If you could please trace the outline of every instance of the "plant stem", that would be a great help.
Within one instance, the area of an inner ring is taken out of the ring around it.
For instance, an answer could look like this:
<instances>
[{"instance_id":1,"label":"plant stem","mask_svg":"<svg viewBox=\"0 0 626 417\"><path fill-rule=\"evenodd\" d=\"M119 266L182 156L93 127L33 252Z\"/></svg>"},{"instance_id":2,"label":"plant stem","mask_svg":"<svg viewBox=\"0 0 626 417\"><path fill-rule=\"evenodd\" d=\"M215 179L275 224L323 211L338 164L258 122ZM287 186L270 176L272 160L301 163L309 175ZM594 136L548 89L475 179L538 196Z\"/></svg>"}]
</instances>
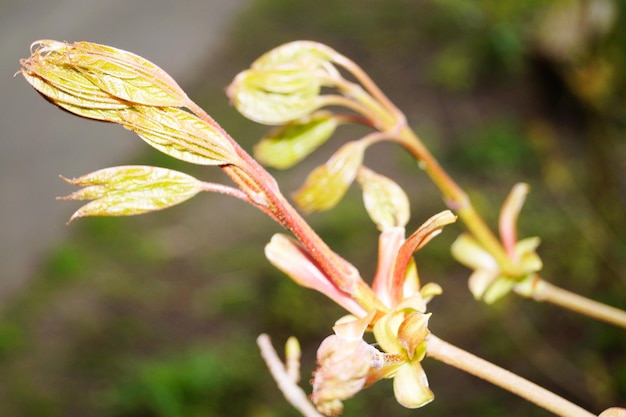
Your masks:
<instances>
[{"instance_id":1,"label":"plant stem","mask_svg":"<svg viewBox=\"0 0 626 417\"><path fill-rule=\"evenodd\" d=\"M371 288L363 280L356 269L332 250L328 246L285 198L280 191L274 178L199 106L190 100L185 105L199 117L219 130L231 143L241 160L241 167L230 165L221 166L222 170L247 194L251 203L269 215L297 238L301 242L318 265L328 276L334 285L351 296L367 311L377 308L382 312L387 309L378 298Z\"/></svg>"},{"instance_id":2,"label":"plant stem","mask_svg":"<svg viewBox=\"0 0 626 417\"><path fill-rule=\"evenodd\" d=\"M417 136L410 128L406 127L400 131L400 143L419 161L420 165L439 189L448 207L457 213L471 233L496 260L505 275L515 276L515 269L511 262L502 245L472 205L468 196L456 182L450 177Z\"/></svg>"},{"instance_id":3,"label":"plant stem","mask_svg":"<svg viewBox=\"0 0 626 417\"><path fill-rule=\"evenodd\" d=\"M400 142L419 162L421 166L440 190L448 207L458 214L472 234L497 261L504 275L515 276L519 274L499 241L475 210L466 194L446 172L423 144L417 135L406 125L406 117L380 89L376 84L362 68L346 57L340 54L333 57L333 61L348 70L364 87L369 93L358 94L361 89L348 82L338 86L351 94L350 98L362 104L380 116L373 120L380 129L399 136Z\"/></svg>"},{"instance_id":4,"label":"plant stem","mask_svg":"<svg viewBox=\"0 0 626 417\"><path fill-rule=\"evenodd\" d=\"M262 334L256 339L263 358L274 379L287 401L303 415L306 417L324 417L319 414L304 392L289 375L283 364L277 354L271 343L269 336Z\"/></svg>"},{"instance_id":5,"label":"plant stem","mask_svg":"<svg viewBox=\"0 0 626 417\"><path fill-rule=\"evenodd\" d=\"M626 328L626 311L613 307L604 304L587 298L558 287L545 281L538 276L530 285L516 286L514 291L523 296L528 297L540 302L548 302L595 319L601 320L614 325Z\"/></svg>"},{"instance_id":6,"label":"plant stem","mask_svg":"<svg viewBox=\"0 0 626 417\"><path fill-rule=\"evenodd\" d=\"M498 386L559 416L566 417L594 417L595 415L546 389L511 372L448 343L431 334L427 338L427 356L435 359L464 371Z\"/></svg>"}]
</instances>

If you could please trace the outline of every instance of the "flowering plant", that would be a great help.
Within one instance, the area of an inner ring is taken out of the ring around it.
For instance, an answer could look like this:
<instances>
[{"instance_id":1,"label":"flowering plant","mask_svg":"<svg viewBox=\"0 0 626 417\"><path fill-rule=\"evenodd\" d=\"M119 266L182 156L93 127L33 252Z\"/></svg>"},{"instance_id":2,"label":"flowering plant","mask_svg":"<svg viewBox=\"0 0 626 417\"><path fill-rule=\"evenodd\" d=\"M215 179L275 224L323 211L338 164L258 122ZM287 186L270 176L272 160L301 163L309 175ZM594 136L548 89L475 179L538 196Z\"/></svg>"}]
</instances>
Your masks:
<instances>
[{"instance_id":1,"label":"flowering plant","mask_svg":"<svg viewBox=\"0 0 626 417\"><path fill-rule=\"evenodd\" d=\"M513 291L523 296L551 302L626 328L626 313L556 288L538 277L542 264L537 252L538 238L517 239L515 224L528 188L517 184L502 208L499 240L491 232L461 188L448 175L407 124L405 117L358 65L326 45L308 41L289 42L266 53L236 77L226 91L235 107L246 117L275 127L255 147L255 159L183 92L176 82L157 66L130 52L88 42L67 43L43 39L33 44L31 57L21 61L21 74L48 101L78 116L122 125L165 154L195 164L217 166L229 176L234 186L205 182L177 171L147 166L124 166L109 168L66 181L83 188L62 199L93 200L77 210L72 217L133 215L163 209L183 202L202 191L219 192L250 203L281 225L289 234L275 234L264 250L269 261L299 284L323 293L350 313L335 323L334 332L319 347L312 394L308 398L298 386L299 347L295 339L288 340L286 365L281 363L266 336L258 338L262 353L286 398L306 416L341 414L343 401L380 379L393 378L395 399L404 407L422 407L434 399L421 361L429 356L505 388L560 416L585 416L595 415L528 381L439 339L428 330L427 303L443 289L436 283L421 284L413 255L459 217L469 230L452 245L453 256L473 270L469 286L475 297L491 303ZM377 271L370 284L362 278L357 268L335 252L318 236L282 194L275 180L258 162L283 170L296 164L329 139L340 124L357 123L370 127L374 132L342 145L326 163L314 169L294 196L294 202L304 213L332 209L354 182L361 187L366 210L380 231ZM411 154L439 188L449 209L432 216L406 238L406 226L410 216L409 198L398 184L364 165L364 154L372 144L385 141L400 145ZM601 416L618 416L626 410L609 408ZM365 342L364 332L372 332L376 345Z\"/></svg>"}]
</instances>

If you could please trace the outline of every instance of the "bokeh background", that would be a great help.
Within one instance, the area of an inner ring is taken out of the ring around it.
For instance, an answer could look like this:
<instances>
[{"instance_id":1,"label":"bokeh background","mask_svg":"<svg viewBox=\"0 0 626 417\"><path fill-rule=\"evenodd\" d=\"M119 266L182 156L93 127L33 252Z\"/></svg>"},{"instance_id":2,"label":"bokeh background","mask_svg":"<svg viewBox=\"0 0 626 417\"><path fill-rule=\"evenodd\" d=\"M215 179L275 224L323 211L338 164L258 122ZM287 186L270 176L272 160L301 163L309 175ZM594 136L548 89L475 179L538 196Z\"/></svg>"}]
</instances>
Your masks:
<instances>
[{"instance_id":1,"label":"bokeh background","mask_svg":"<svg viewBox=\"0 0 626 417\"><path fill-rule=\"evenodd\" d=\"M194 167L161 155L121 128L73 118L41 100L20 77L12 78L31 41L41 38L96 41L131 50L157 63L177 78L188 93L249 150L266 129L242 118L228 103L223 90L235 74L268 49L294 39L323 41L358 62L405 112L411 125L470 195L481 213L495 226L499 207L514 183L524 181L533 187L520 220L520 236L542 236L543 275L559 286L626 309L626 262L624 209L626 201L626 51L626 3L616 0L567 0L514 2L447 0L361 0L298 2L288 0L190 1L47 2L37 6L0 1L2 44L1 225L3 230L0 307L0 417L29 416L194 417L199 416L297 416L280 395L256 350L255 337L265 331L279 348L290 334L302 342L304 384L313 369L315 349L343 312L320 295L300 288L270 267L261 248L278 229L267 217L240 202L218 195L203 195L169 210L140 217L80 220L65 228L63 224L77 205L52 199L72 191L55 176L77 176L106 166L134 163L168 166L214 182L224 179L217 169ZM418 253L421 281L437 281L445 293L431 303L431 330L440 337L533 380L595 412L612 405L626 405L626 332L553 307L510 296L491 307L475 302L465 287L469 272L451 260L449 246L463 228L456 224ZM346 403L345 416L549 416L545 412L497 388L429 359L423 362L437 400L421 410L406 410L395 404L389 381L380 382ZM354 189L334 211L309 216L312 225L329 244L369 276L374 273L377 232L364 211L358 191ZM389 145L378 145L367 154L366 164L398 180L412 197L413 227L445 207L438 194L409 156ZM311 168L324 161L342 142L363 135L363 129L346 128L297 169L275 173L285 193L297 188Z\"/></svg>"}]
</instances>

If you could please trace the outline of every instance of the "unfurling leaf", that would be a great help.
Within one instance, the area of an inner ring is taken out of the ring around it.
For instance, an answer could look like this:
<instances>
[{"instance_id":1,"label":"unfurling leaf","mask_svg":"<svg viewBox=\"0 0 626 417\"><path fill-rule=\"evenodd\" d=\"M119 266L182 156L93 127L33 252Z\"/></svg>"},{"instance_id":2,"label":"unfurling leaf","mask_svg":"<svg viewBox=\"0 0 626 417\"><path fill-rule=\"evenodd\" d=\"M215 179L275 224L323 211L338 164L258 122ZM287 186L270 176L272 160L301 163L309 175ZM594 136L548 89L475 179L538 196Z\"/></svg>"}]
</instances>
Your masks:
<instances>
[{"instance_id":1,"label":"unfurling leaf","mask_svg":"<svg viewBox=\"0 0 626 417\"><path fill-rule=\"evenodd\" d=\"M326 164L318 167L311 172L307 178L304 184L294 195L294 199L298 206L305 212L310 212L327 210L333 208L343 197L354 180L362 163L365 149L367 145L364 141L353 141L344 145L328 160Z\"/></svg>"},{"instance_id":2,"label":"unfurling leaf","mask_svg":"<svg viewBox=\"0 0 626 417\"><path fill-rule=\"evenodd\" d=\"M280 169L287 169L298 163L310 154L332 136L338 124L337 119L327 112L319 112L307 118L295 121L273 130L267 135L255 146L254 151L255 158L264 165Z\"/></svg>"},{"instance_id":3,"label":"unfurling leaf","mask_svg":"<svg viewBox=\"0 0 626 417\"><path fill-rule=\"evenodd\" d=\"M259 123L271 125L276 125L289 122L306 116L323 105L323 101L319 96L322 84L315 72L306 68L287 68L283 69L256 70L252 69L244 71L237 75L227 90L227 94L239 112L248 118Z\"/></svg>"},{"instance_id":4,"label":"unfurling leaf","mask_svg":"<svg viewBox=\"0 0 626 417\"><path fill-rule=\"evenodd\" d=\"M404 227L407 223L410 217L410 206L408 197L402 188L392 180L373 171L365 167L361 167L357 176L357 180L361 186L363 191L363 198L365 207L370 217L381 231L397 226Z\"/></svg>"},{"instance_id":5,"label":"unfurling leaf","mask_svg":"<svg viewBox=\"0 0 626 417\"><path fill-rule=\"evenodd\" d=\"M202 183L196 179L186 174L168 169L148 166L121 166L103 169L74 179L64 179L71 184L86 187L60 199L69 200L93 200L82 207L73 214L69 222L79 217L92 216L121 216L134 215L164 209L188 200L202 190Z\"/></svg>"},{"instance_id":6,"label":"unfurling leaf","mask_svg":"<svg viewBox=\"0 0 626 417\"><path fill-rule=\"evenodd\" d=\"M310 41L294 41L279 46L267 52L252 63L251 68L256 69L269 69L288 66L293 67L304 67L312 69L316 69L327 65L336 57L340 55L331 48L321 43Z\"/></svg>"},{"instance_id":7,"label":"unfurling leaf","mask_svg":"<svg viewBox=\"0 0 626 417\"><path fill-rule=\"evenodd\" d=\"M31 85L52 102L71 111L75 109L78 116L97 118L92 114L83 114L80 109L122 109L134 105L183 107L189 100L184 92L169 75L156 65L132 53L111 47L87 42L68 43L51 40L41 40L33 43L31 57L21 61L21 72ZM108 120L105 116L99 120Z\"/></svg>"},{"instance_id":8,"label":"unfurling leaf","mask_svg":"<svg viewBox=\"0 0 626 417\"><path fill-rule=\"evenodd\" d=\"M203 165L221 165L230 164L237 165L239 161L233 146L220 128L218 129L188 112L177 108L142 107L120 111L123 125L136 133L149 144L165 154L191 163Z\"/></svg>"},{"instance_id":9,"label":"unfurling leaf","mask_svg":"<svg viewBox=\"0 0 626 417\"><path fill-rule=\"evenodd\" d=\"M238 110L246 117L257 122L272 125L283 124L306 116L328 103L320 94L321 86L333 86L340 75L331 62L342 56L331 48L319 43L308 41L296 41L279 46L258 58L249 69L238 74L227 89L227 94Z\"/></svg>"}]
</instances>

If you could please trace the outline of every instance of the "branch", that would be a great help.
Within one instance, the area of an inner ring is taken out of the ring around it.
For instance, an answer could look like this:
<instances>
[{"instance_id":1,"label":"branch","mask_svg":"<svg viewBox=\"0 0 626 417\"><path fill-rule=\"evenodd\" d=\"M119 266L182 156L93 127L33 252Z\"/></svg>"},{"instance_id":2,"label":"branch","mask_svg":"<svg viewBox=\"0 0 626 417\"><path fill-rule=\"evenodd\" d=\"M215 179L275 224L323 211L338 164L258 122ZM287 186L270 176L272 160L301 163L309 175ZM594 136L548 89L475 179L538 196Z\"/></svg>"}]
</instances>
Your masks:
<instances>
[{"instance_id":1,"label":"branch","mask_svg":"<svg viewBox=\"0 0 626 417\"><path fill-rule=\"evenodd\" d=\"M523 296L528 297L540 302L548 302L595 319L601 320L614 325L626 328L626 311L592 300L553 285L538 277L532 284L532 288L529 292L525 286L516 286L515 289L517 293Z\"/></svg>"},{"instance_id":2,"label":"branch","mask_svg":"<svg viewBox=\"0 0 626 417\"><path fill-rule=\"evenodd\" d=\"M277 354L272 345L269 336L262 334L256 339L263 358L279 388L288 402L301 413L304 417L325 417L318 413L306 394L297 384L295 380L290 376Z\"/></svg>"},{"instance_id":3,"label":"branch","mask_svg":"<svg viewBox=\"0 0 626 417\"><path fill-rule=\"evenodd\" d=\"M427 338L427 356L438 360L489 382L506 390L559 416L566 417L594 417L595 415L546 389L511 372L448 343L431 334Z\"/></svg>"}]
</instances>

